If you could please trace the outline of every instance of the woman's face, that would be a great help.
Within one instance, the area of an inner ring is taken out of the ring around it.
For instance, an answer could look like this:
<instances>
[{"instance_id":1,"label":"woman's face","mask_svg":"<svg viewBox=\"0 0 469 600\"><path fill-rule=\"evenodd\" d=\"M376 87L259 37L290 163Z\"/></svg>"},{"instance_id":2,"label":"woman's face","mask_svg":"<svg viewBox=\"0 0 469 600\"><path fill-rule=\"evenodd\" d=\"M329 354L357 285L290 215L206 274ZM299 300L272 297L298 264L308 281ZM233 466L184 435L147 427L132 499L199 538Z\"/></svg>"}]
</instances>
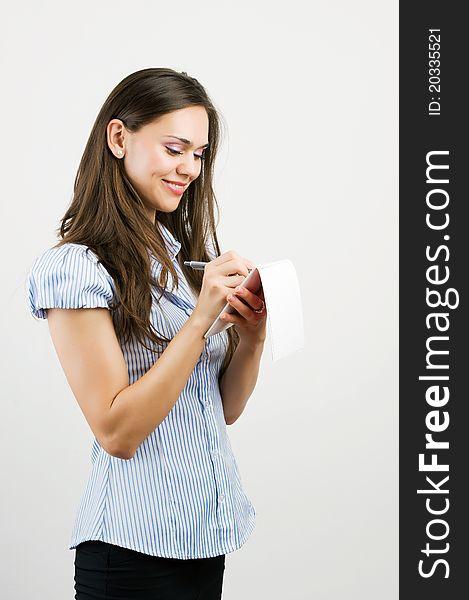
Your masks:
<instances>
[{"instance_id":1,"label":"woman's face","mask_svg":"<svg viewBox=\"0 0 469 600\"><path fill-rule=\"evenodd\" d=\"M148 124L135 133L129 132L118 119L111 120L107 127L109 147L117 158L123 160L127 175L146 205L149 218L154 222L155 210L171 212L177 209L183 193L191 182L195 180L200 174L204 149L208 144L208 118L205 108L200 106L192 106L169 113ZM172 182L182 185L170 185L167 181Z\"/></svg>"}]
</instances>

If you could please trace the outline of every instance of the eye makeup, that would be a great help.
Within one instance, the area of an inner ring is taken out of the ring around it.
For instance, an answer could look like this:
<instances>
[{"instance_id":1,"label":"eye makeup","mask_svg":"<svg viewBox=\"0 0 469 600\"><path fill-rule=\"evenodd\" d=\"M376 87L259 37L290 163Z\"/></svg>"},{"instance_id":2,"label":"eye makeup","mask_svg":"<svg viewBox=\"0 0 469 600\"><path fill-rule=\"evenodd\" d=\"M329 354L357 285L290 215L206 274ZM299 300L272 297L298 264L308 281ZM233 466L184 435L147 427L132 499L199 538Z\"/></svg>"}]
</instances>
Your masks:
<instances>
[{"instance_id":1,"label":"eye makeup","mask_svg":"<svg viewBox=\"0 0 469 600\"><path fill-rule=\"evenodd\" d=\"M183 143L183 144L191 146L192 144L192 142L191 141L184 138L172 135L166 134L166 137L168 137L176 139ZM196 149L204 149L209 147L209 143L207 143Z\"/></svg>"},{"instance_id":2,"label":"eye makeup","mask_svg":"<svg viewBox=\"0 0 469 600\"><path fill-rule=\"evenodd\" d=\"M172 155L180 155L184 154L182 152L167 146L165 146L166 150ZM200 155L198 154L194 154L194 155L197 159L204 160L205 158L205 151L204 153Z\"/></svg>"}]
</instances>

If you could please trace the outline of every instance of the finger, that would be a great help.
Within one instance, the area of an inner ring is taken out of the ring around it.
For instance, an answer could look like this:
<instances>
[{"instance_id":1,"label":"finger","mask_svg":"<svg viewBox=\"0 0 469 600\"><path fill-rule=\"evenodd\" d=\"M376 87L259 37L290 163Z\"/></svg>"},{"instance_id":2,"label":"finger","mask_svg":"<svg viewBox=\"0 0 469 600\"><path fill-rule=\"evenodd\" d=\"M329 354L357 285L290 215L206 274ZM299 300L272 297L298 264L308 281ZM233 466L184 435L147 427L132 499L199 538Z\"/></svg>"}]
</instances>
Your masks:
<instances>
[{"instance_id":1,"label":"finger","mask_svg":"<svg viewBox=\"0 0 469 600\"><path fill-rule=\"evenodd\" d=\"M233 293L233 289L238 286L244 281L245 277L242 275L234 275L230 276L222 277L222 284L227 288L225 296L226 295L230 293Z\"/></svg>"},{"instance_id":2,"label":"finger","mask_svg":"<svg viewBox=\"0 0 469 600\"><path fill-rule=\"evenodd\" d=\"M254 315L253 311L251 307L247 305L234 295L227 297L227 301L229 305L236 309L240 315L247 319L247 320L252 321Z\"/></svg>"},{"instance_id":3,"label":"finger","mask_svg":"<svg viewBox=\"0 0 469 600\"><path fill-rule=\"evenodd\" d=\"M227 322L231 322L235 324L239 324L246 320L242 317L241 316L237 314L227 313L223 313L220 317L220 319Z\"/></svg>"},{"instance_id":4,"label":"finger","mask_svg":"<svg viewBox=\"0 0 469 600\"><path fill-rule=\"evenodd\" d=\"M246 288L239 286L235 287L235 294L244 300L251 306L253 310L259 310L263 305L263 299L258 296Z\"/></svg>"},{"instance_id":5,"label":"finger","mask_svg":"<svg viewBox=\"0 0 469 600\"><path fill-rule=\"evenodd\" d=\"M224 274L229 274L233 273L242 274L246 276L248 275L250 271L254 266L252 262L233 251L226 252L226 256L230 260L225 260L221 263L223 270Z\"/></svg>"},{"instance_id":6,"label":"finger","mask_svg":"<svg viewBox=\"0 0 469 600\"><path fill-rule=\"evenodd\" d=\"M218 274L224 277L238 276L242 276L244 281L249 272L248 268L241 262L237 260L233 260L225 263L218 268Z\"/></svg>"},{"instance_id":7,"label":"finger","mask_svg":"<svg viewBox=\"0 0 469 600\"><path fill-rule=\"evenodd\" d=\"M222 275L242 275L246 277L249 271L245 264L241 261L237 259L233 259L223 264L222 269Z\"/></svg>"},{"instance_id":8,"label":"finger","mask_svg":"<svg viewBox=\"0 0 469 600\"><path fill-rule=\"evenodd\" d=\"M248 268L254 268L253 262L241 256L236 252L232 250L225 252L211 261L214 265L223 266L223 271L227 274L230 267L234 270L228 272L240 273L247 275L248 273Z\"/></svg>"},{"instance_id":9,"label":"finger","mask_svg":"<svg viewBox=\"0 0 469 600\"><path fill-rule=\"evenodd\" d=\"M211 262L216 265L221 265L237 257L237 255L234 251L230 250L230 251L223 252L219 257L214 258Z\"/></svg>"}]
</instances>

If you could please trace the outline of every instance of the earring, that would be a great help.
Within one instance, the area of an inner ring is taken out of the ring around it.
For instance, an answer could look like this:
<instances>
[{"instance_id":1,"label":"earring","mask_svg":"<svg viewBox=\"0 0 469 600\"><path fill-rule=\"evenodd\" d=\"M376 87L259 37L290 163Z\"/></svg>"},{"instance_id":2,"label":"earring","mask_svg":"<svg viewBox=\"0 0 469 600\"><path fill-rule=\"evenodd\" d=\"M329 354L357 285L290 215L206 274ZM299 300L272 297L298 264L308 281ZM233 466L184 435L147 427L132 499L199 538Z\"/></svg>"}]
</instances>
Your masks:
<instances>
[{"instance_id":1,"label":"earring","mask_svg":"<svg viewBox=\"0 0 469 600\"><path fill-rule=\"evenodd\" d=\"M118 151L117 149L117 153L120 155L122 155L123 151L119 149Z\"/></svg>"}]
</instances>

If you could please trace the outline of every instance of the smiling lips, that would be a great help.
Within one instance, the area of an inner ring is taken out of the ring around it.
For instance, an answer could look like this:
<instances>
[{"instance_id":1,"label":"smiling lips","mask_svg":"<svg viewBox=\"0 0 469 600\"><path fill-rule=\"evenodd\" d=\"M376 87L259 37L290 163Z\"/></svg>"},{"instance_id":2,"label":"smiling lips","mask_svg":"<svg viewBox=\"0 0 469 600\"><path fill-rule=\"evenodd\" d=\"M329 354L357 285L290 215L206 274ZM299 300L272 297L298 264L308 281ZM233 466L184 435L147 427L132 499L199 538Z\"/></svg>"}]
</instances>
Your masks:
<instances>
[{"instance_id":1,"label":"smiling lips","mask_svg":"<svg viewBox=\"0 0 469 600\"><path fill-rule=\"evenodd\" d=\"M186 188L186 184L180 184L176 182L170 182L164 179L162 180L166 188L178 195L182 195L184 192Z\"/></svg>"}]
</instances>

